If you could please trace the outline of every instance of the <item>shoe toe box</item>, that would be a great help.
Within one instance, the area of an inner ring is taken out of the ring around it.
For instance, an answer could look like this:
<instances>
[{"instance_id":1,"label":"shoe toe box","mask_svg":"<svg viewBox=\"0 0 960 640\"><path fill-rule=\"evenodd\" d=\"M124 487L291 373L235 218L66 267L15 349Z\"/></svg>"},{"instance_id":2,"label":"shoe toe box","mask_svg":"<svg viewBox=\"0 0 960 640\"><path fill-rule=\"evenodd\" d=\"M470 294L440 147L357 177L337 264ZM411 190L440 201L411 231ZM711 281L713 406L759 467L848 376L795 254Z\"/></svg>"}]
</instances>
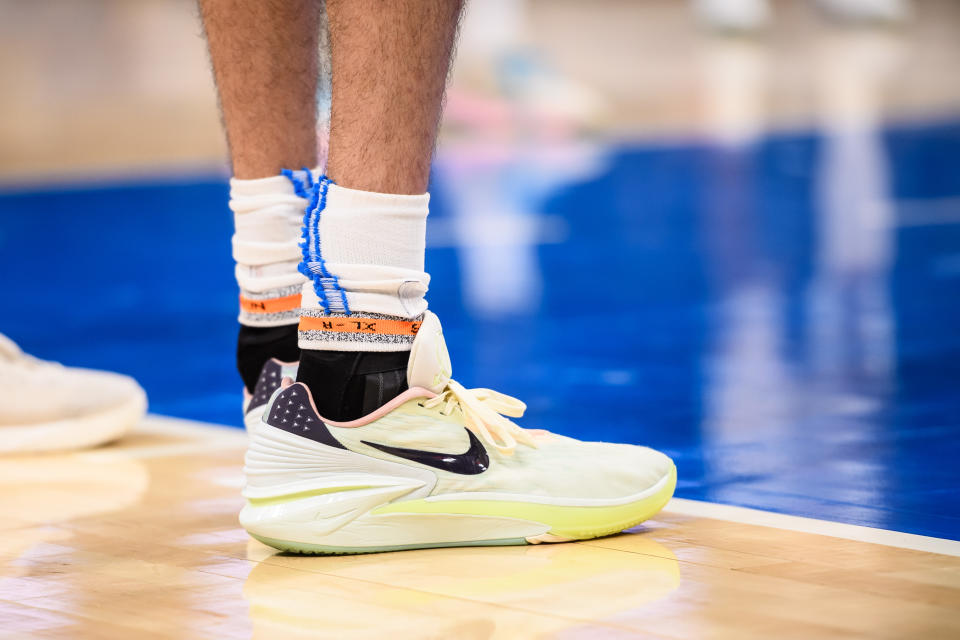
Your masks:
<instances>
[{"instance_id":1,"label":"shoe toe box","mask_svg":"<svg viewBox=\"0 0 960 640\"><path fill-rule=\"evenodd\" d=\"M645 446L625 445L605 445L597 443L604 451L598 451L597 458L610 461L603 467L604 475L609 479L611 490L619 495L609 497L617 497L642 493L657 488L674 470L674 463L667 455Z\"/></svg>"},{"instance_id":2,"label":"shoe toe box","mask_svg":"<svg viewBox=\"0 0 960 640\"><path fill-rule=\"evenodd\" d=\"M642 446L593 442L583 442L557 435L551 442L542 444L534 454L540 463L537 468L549 463L550 471L541 469L538 475L539 485L549 494L580 498L607 500L626 498L657 489L673 472L675 463L666 455L653 449Z\"/></svg>"}]
</instances>

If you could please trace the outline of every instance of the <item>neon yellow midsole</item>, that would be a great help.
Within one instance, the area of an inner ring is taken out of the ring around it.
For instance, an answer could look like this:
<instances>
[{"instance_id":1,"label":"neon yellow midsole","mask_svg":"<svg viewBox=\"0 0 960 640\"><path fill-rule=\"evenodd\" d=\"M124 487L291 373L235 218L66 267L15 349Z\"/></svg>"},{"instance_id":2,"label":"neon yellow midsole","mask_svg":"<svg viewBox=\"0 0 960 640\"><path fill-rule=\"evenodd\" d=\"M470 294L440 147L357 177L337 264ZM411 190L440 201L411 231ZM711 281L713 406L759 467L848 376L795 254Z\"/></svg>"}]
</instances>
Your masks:
<instances>
[{"instance_id":1,"label":"neon yellow midsole","mask_svg":"<svg viewBox=\"0 0 960 640\"><path fill-rule=\"evenodd\" d=\"M614 506L569 506L494 500L447 500L431 501L424 499L402 501L383 505L372 510L371 514L404 513L429 514L451 514L505 517L538 522L549 526L551 535L579 538L596 536L638 523L654 515L668 502L674 491L676 483L676 470L674 466L662 488L650 495L636 501Z\"/></svg>"}]
</instances>

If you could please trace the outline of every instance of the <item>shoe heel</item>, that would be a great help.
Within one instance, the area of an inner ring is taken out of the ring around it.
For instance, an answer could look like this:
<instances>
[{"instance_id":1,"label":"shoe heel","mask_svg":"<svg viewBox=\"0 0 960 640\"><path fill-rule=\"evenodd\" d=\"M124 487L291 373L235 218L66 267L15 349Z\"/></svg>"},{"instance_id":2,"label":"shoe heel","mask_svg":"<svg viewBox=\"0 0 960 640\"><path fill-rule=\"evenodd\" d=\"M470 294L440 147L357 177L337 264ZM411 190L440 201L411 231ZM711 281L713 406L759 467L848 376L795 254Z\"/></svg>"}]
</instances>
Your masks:
<instances>
[{"instance_id":1,"label":"shoe heel","mask_svg":"<svg viewBox=\"0 0 960 640\"><path fill-rule=\"evenodd\" d=\"M240 514L240 524L255 537L313 543L333 533L372 510L401 497L424 497L430 494L436 480L432 473L364 456L345 449L328 446L296 435L261 422L250 434L250 441L245 460L246 484L242 495L248 500Z\"/></svg>"}]
</instances>

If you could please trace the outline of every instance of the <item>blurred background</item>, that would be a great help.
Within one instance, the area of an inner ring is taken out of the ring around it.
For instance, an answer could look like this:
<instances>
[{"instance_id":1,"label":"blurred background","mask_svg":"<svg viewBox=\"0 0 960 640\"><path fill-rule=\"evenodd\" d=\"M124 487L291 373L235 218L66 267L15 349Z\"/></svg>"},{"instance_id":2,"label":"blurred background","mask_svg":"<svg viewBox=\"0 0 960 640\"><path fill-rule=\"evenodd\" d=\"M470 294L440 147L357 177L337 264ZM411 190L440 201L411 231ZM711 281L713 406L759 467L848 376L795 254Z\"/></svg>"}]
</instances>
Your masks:
<instances>
[{"instance_id":1,"label":"blurred background","mask_svg":"<svg viewBox=\"0 0 960 640\"><path fill-rule=\"evenodd\" d=\"M960 106L960 8L954 0L787 0L597 1L486 0L470 3L463 26L444 132L446 140L475 141L580 138L610 142L709 139L730 145L746 145L766 131L951 117ZM7 186L51 180L222 168L225 151L202 32L193 0L1 0L0 5L0 83L0 178ZM860 19L847 14L862 6Z\"/></svg>"},{"instance_id":2,"label":"blurred background","mask_svg":"<svg viewBox=\"0 0 960 640\"><path fill-rule=\"evenodd\" d=\"M953 0L632 0L473 0L465 18L434 169L427 268L433 275L429 304L443 319L459 380L517 395L530 405L525 426L544 426L574 436L651 444L679 461L678 495L960 539L960 296L960 3ZM225 150L202 34L193 0L0 0L0 330L38 357L132 374L146 387L154 413L239 426L242 385L233 368L237 294L232 272Z\"/></svg>"}]
</instances>

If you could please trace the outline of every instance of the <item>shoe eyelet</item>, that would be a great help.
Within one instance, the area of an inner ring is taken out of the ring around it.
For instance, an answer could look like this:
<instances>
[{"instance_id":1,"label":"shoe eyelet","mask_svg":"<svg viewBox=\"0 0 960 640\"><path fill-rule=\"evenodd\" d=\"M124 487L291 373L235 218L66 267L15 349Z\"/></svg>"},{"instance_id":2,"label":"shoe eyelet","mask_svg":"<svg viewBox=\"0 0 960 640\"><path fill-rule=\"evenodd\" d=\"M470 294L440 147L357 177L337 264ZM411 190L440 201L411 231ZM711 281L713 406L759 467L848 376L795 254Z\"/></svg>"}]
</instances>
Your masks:
<instances>
[{"instance_id":1,"label":"shoe eyelet","mask_svg":"<svg viewBox=\"0 0 960 640\"><path fill-rule=\"evenodd\" d=\"M417 406L424 408L424 403L422 402L417 402Z\"/></svg>"}]
</instances>

